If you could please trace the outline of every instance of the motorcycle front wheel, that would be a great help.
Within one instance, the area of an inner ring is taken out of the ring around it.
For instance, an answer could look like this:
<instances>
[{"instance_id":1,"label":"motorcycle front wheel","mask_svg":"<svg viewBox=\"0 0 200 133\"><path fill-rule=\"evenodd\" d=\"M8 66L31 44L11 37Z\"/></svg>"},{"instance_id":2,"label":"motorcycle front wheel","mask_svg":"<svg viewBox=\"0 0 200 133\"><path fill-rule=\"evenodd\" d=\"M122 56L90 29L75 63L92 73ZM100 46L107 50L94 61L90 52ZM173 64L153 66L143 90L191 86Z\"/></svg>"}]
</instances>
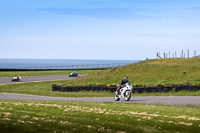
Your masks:
<instances>
[{"instance_id":1,"label":"motorcycle front wheel","mask_svg":"<svg viewBox=\"0 0 200 133\"><path fill-rule=\"evenodd\" d=\"M120 100L119 96L115 94L115 95L114 99L115 97L115 101L119 101Z\"/></svg>"},{"instance_id":2,"label":"motorcycle front wheel","mask_svg":"<svg viewBox=\"0 0 200 133\"><path fill-rule=\"evenodd\" d=\"M125 94L125 100L128 101L130 100L131 96L131 92L126 91Z\"/></svg>"}]
</instances>

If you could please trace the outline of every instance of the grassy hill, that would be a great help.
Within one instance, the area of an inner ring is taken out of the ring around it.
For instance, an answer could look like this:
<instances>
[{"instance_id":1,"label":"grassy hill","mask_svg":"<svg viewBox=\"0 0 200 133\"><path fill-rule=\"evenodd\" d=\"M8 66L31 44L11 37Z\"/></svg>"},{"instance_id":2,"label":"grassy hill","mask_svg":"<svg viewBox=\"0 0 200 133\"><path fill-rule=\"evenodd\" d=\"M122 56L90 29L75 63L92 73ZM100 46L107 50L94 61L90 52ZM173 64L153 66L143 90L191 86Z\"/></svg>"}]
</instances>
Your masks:
<instances>
[{"instance_id":1,"label":"grassy hill","mask_svg":"<svg viewBox=\"0 0 200 133\"><path fill-rule=\"evenodd\" d=\"M80 78L69 81L65 81L64 84L69 85L92 85L101 84L105 85L112 84L118 84L123 78L125 76L129 77L129 81L133 84L142 85L147 85L168 84L200 84L200 59L198 58L192 58L188 59L176 59L154 60L148 60L124 66L123 66L112 68L108 70L96 72L89 75L85 77Z\"/></svg>"}]
</instances>

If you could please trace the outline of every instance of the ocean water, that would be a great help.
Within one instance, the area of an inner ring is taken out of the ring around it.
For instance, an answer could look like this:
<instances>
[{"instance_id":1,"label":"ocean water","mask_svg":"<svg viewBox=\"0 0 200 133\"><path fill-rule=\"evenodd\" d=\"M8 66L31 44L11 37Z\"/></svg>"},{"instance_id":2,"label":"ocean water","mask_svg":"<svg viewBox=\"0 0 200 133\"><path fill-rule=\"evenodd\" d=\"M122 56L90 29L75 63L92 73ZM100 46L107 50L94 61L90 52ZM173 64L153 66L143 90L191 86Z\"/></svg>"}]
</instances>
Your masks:
<instances>
[{"instance_id":1,"label":"ocean water","mask_svg":"<svg viewBox=\"0 0 200 133\"><path fill-rule=\"evenodd\" d=\"M138 62L138 60L83 60L65 59L0 59L0 69L4 69L2 68L9 69L68 69L87 68L101 68L112 67L121 66L133 63Z\"/></svg>"}]
</instances>

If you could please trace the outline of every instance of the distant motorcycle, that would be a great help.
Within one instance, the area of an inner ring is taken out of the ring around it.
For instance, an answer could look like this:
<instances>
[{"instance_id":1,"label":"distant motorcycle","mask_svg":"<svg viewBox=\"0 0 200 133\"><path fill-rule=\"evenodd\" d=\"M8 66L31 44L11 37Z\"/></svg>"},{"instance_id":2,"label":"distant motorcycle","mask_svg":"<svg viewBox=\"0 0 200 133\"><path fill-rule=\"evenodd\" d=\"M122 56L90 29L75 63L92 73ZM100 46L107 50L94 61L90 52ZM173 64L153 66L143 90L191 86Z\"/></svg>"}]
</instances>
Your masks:
<instances>
[{"instance_id":1,"label":"distant motorcycle","mask_svg":"<svg viewBox=\"0 0 200 133\"><path fill-rule=\"evenodd\" d=\"M127 83L123 86L125 87L123 87L119 90L118 95L116 92L115 95L115 101L119 101L121 97L122 98L123 98L127 101L129 101L131 97L131 93L133 88L131 84L129 83Z\"/></svg>"},{"instance_id":2,"label":"distant motorcycle","mask_svg":"<svg viewBox=\"0 0 200 133\"><path fill-rule=\"evenodd\" d=\"M73 72L71 73L70 73L69 77L77 77L78 75L78 73L77 72Z\"/></svg>"},{"instance_id":3,"label":"distant motorcycle","mask_svg":"<svg viewBox=\"0 0 200 133\"><path fill-rule=\"evenodd\" d=\"M12 77L14 78L10 81L20 81L21 79L21 77Z\"/></svg>"}]
</instances>

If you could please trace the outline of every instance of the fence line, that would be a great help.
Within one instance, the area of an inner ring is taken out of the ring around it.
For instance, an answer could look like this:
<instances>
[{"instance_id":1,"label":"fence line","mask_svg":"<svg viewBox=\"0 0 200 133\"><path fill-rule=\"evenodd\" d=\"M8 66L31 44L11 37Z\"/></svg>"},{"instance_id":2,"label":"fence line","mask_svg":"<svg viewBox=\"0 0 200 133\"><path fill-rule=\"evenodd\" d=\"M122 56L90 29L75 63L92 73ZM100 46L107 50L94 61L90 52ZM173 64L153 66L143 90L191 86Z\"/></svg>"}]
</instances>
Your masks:
<instances>
[{"instance_id":1,"label":"fence line","mask_svg":"<svg viewBox=\"0 0 200 133\"><path fill-rule=\"evenodd\" d=\"M177 52L175 51L174 53L170 51L168 52L164 52L163 54L163 58L161 57L160 52L156 53L156 59L163 59L178 58L191 58L189 57L195 58L200 57L200 56L197 56L196 51L195 49L194 51L194 55L192 56L190 56L190 52L188 48L187 53L185 53L182 49L181 52L180 57L177 56Z\"/></svg>"},{"instance_id":2,"label":"fence line","mask_svg":"<svg viewBox=\"0 0 200 133\"><path fill-rule=\"evenodd\" d=\"M73 69L86 69L101 68L105 68L114 67L127 65L132 63L111 63L109 64L93 64L77 65L73 65L57 66L49 66L33 67L23 67L7 68L0 68L0 70L13 69L13 70L17 69L16 70L20 69L27 70L54 70L54 69L58 70Z\"/></svg>"}]
</instances>

